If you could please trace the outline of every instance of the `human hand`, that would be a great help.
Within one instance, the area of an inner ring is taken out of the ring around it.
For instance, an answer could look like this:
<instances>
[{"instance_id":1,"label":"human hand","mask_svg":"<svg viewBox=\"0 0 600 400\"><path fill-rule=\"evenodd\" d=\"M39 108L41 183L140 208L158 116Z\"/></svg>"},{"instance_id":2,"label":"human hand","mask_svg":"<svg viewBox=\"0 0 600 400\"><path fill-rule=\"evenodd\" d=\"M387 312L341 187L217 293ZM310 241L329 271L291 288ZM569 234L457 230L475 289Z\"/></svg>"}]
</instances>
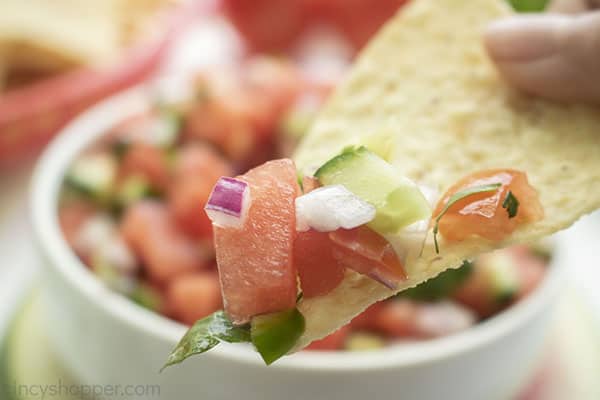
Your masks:
<instances>
[{"instance_id":1,"label":"human hand","mask_svg":"<svg viewBox=\"0 0 600 400\"><path fill-rule=\"evenodd\" d=\"M600 0L554 0L550 6L548 14L519 15L492 23L485 32L485 45L490 56L505 79L519 89L531 94L555 100L600 103L600 10L593 10L600 7Z\"/></svg>"}]
</instances>

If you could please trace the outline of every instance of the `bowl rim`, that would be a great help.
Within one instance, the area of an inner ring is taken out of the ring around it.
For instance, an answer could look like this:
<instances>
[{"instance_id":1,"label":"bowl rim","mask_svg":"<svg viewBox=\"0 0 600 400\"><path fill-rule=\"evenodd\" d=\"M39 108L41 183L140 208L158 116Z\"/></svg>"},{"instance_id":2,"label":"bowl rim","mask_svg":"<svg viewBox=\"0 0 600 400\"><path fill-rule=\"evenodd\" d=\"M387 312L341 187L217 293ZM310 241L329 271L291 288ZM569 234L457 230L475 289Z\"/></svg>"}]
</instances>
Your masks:
<instances>
[{"instance_id":1,"label":"bowl rim","mask_svg":"<svg viewBox=\"0 0 600 400\"><path fill-rule=\"evenodd\" d=\"M35 242L46 262L57 274L75 290L122 323L174 346L188 329L183 325L144 308L105 287L78 258L64 239L58 223L58 198L65 171L75 156L91 144L116 123L131 115L141 112L149 107L150 94L156 92L151 85L140 85L103 100L70 122L52 141L37 163L31 180L30 201L31 219ZM361 371L428 364L479 349L515 331L544 310L559 293L565 272L565 262L560 262L555 254L548 273L538 287L523 300L496 316L462 332L429 341L390 345L383 349L364 352L301 352L280 360L270 368L289 370L335 371ZM263 365L262 359L248 346L224 343L203 356L213 357L236 362L254 367ZM560 253L560 242L556 242L555 253Z\"/></svg>"}]
</instances>

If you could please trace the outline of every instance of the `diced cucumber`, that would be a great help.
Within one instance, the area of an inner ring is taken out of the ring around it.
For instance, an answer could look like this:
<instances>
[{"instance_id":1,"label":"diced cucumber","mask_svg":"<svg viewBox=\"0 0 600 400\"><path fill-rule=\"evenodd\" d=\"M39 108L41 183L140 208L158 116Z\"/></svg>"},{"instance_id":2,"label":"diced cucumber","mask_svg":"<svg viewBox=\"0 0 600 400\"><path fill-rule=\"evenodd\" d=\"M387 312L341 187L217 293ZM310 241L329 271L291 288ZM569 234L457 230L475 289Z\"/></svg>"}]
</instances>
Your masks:
<instances>
[{"instance_id":1,"label":"diced cucumber","mask_svg":"<svg viewBox=\"0 0 600 400\"><path fill-rule=\"evenodd\" d=\"M177 143L181 129L181 117L171 110L161 110L161 112L154 123L154 128L152 131L152 142L158 147L166 149L171 148Z\"/></svg>"},{"instance_id":2,"label":"diced cucumber","mask_svg":"<svg viewBox=\"0 0 600 400\"><path fill-rule=\"evenodd\" d=\"M374 206L377 210L375 219L367 225L382 235L396 233L406 226L423 219L429 218L431 214L431 207L416 184L410 180L402 176L396 168L363 146L347 148L339 155L326 162L315 174L323 185L341 184L356 195Z\"/></svg>"},{"instance_id":3,"label":"diced cucumber","mask_svg":"<svg viewBox=\"0 0 600 400\"><path fill-rule=\"evenodd\" d=\"M346 350L351 351L366 351L379 349L385 347L385 342L383 338L379 335L361 332L357 332L352 334L347 338L345 346Z\"/></svg>"},{"instance_id":4,"label":"diced cucumber","mask_svg":"<svg viewBox=\"0 0 600 400\"><path fill-rule=\"evenodd\" d=\"M132 301L145 308L153 311L157 311L161 309L163 302L163 298L160 292L156 289L150 286L144 284L140 284L135 287L129 297L130 297Z\"/></svg>"},{"instance_id":5,"label":"diced cucumber","mask_svg":"<svg viewBox=\"0 0 600 400\"><path fill-rule=\"evenodd\" d=\"M146 197L153 197L155 194L151 186L145 178L137 175L133 175L128 177L120 184L118 189L115 194L115 206L120 210Z\"/></svg>"},{"instance_id":6,"label":"diced cucumber","mask_svg":"<svg viewBox=\"0 0 600 400\"><path fill-rule=\"evenodd\" d=\"M251 336L252 342L259 353L267 365L269 365L287 353L295 344L304 331L305 327L305 320L302 314L295 308L290 310L257 316L252 319L251 324Z\"/></svg>"},{"instance_id":7,"label":"diced cucumber","mask_svg":"<svg viewBox=\"0 0 600 400\"><path fill-rule=\"evenodd\" d=\"M78 159L72 164L67 173L65 179L67 185L78 192L87 196L96 201L103 202L109 198L113 190L118 167L116 159L111 155L107 153L97 153L84 156Z\"/></svg>"},{"instance_id":8,"label":"diced cucumber","mask_svg":"<svg viewBox=\"0 0 600 400\"><path fill-rule=\"evenodd\" d=\"M115 291L124 295L130 295L133 291L135 286L135 282L131 276L122 274L114 267L101 258L95 257L92 261L92 267L96 275L106 286Z\"/></svg>"},{"instance_id":9,"label":"diced cucumber","mask_svg":"<svg viewBox=\"0 0 600 400\"><path fill-rule=\"evenodd\" d=\"M490 289L494 300L500 304L506 304L513 300L519 289L520 283L517 267L513 258L505 252L501 251L497 251L479 257L477 264L484 268L488 279Z\"/></svg>"}]
</instances>

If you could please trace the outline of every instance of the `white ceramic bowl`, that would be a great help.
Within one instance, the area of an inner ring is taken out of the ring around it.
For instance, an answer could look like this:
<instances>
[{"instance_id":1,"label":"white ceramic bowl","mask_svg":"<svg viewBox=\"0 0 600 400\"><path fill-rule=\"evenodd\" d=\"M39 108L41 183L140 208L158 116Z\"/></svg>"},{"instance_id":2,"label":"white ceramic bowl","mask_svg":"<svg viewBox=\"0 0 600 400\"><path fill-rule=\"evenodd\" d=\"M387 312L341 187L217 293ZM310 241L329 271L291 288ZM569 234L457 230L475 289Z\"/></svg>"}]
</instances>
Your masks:
<instances>
[{"instance_id":1,"label":"white ceramic bowl","mask_svg":"<svg viewBox=\"0 0 600 400\"><path fill-rule=\"evenodd\" d=\"M131 385L160 385L161 398L172 399L319 399L449 399L472 400L509 399L525 383L538 361L562 279L561 243L557 243L555 260L541 286L525 300L494 318L462 333L429 342L393 346L377 351L358 353L303 352L283 359L268 368L248 346L223 344L209 352L158 374L168 354L187 329L183 326L142 308L108 289L85 268L63 239L57 220L57 200L64 172L75 156L116 122L146 107L146 91L138 88L101 103L70 124L53 142L40 161L34 176L31 200L35 238L46 263L45 288L48 332L58 354L77 379L86 384ZM139 393L129 398L158 398L151 390L144 396L138 386Z\"/></svg>"}]
</instances>

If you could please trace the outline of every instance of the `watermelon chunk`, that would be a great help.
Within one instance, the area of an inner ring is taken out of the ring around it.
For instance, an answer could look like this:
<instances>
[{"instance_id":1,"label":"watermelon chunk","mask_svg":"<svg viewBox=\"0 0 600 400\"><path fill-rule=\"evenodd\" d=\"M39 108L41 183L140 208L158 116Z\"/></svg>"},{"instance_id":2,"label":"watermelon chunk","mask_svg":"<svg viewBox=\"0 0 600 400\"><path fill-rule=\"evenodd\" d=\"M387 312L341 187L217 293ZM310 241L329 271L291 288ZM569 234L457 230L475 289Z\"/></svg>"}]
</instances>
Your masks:
<instances>
[{"instance_id":1,"label":"watermelon chunk","mask_svg":"<svg viewBox=\"0 0 600 400\"><path fill-rule=\"evenodd\" d=\"M234 324L248 323L253 316L295 308L296 303L297 287L297 272L293 262L293 245L296 234L295 227L295 199L299 193L296 171L293 161L285 159L268 162L251 170L239 178L249 184L251 203L244 226L240 229L214 226L215 247L225 310Z\"/></svg>"}]
</instances>

